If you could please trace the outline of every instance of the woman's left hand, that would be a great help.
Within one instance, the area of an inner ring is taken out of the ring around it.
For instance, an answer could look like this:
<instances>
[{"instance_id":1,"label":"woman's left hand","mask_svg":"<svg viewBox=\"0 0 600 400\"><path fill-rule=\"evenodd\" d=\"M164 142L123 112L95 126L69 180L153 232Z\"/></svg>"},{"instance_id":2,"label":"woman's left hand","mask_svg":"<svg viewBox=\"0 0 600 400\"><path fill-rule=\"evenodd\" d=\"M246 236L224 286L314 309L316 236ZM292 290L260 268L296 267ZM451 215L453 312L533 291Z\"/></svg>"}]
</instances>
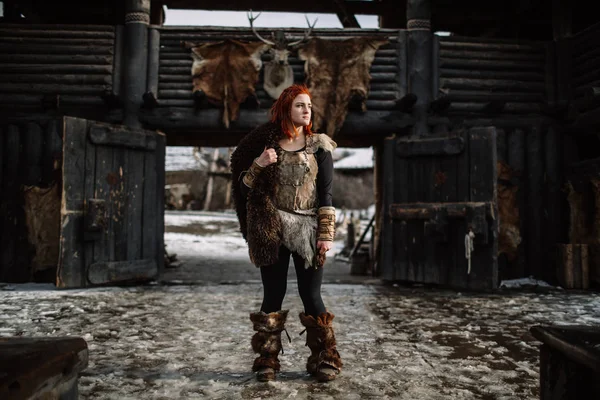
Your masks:
<instances>
[{"instance_id":1,"label":"woman's left hand","mask_svg":"<svg viewBox=\"0 0 600 400\"><path fill-rule=\"evenodd\" d=\"M317 241L317 248L320 254L321 253L325 253L330 250L333 246L333 242L331 241Z\"/></svg>"}]
</instances>

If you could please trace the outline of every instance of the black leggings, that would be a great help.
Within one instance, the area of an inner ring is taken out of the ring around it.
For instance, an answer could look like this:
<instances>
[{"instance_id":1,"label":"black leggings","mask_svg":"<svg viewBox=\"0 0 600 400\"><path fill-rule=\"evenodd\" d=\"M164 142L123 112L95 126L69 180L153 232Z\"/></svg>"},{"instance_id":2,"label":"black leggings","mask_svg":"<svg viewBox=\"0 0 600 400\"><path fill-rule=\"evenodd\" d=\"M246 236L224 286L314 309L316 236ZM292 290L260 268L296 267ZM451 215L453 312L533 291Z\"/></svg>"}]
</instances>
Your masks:
<instances>
[{"instance_id":1,"label":"black leggings","mask_svg":"<svg viewBox=\"0 0 600 400\"><path fill-rule=\"evenodd\" d=\"M299 294L304 306L305 313L314 317L326 311L321 295L321 286L323 275L323 268L305 268L305 260L296 253L292 253L285 246L281 246L279 250L279 258L277 263L272 265L260 267L262 281L264 292L261 311L269 313L281 310L283 301L287 290L287 279L290 255L292 255L296 271Z\"/></svg>"}]
</instances>

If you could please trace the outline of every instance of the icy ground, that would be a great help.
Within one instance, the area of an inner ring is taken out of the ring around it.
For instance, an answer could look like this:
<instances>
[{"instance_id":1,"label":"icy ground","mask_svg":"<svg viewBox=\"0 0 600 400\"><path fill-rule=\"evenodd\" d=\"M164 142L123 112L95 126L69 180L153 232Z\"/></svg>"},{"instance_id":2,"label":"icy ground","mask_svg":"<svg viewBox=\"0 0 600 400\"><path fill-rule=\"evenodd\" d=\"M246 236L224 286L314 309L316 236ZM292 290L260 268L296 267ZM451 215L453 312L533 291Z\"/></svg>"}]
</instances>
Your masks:
<instances>
[{"instance_id":1,"label":"icy ground","mask_svg":"<svg viewBox=\"0 0 600 400\"><path fill-rule=\"evenodd\" d=\"M493 294L462 293L455 291L389 286L370 280L360 283L335 283L342 272L340 266L322 287L325 303L336 316L334 322L339 350L345 364L340 378L328 384L315 383L303 370L308 351L297 315L302 310L291 268L285 307L291 310L287 327L293 342L284 341L284 354L280 356L282 372L276 382L257 383L250 370L254 356L250 350L251 326L248 315L259 308L262 289L253 266L242 263L246 252L233 231L209 226L229 226L226 218L197 215L167 217L167 241L171 247L190 250L184 257L188 265L170 270L168 283L131 287L59 291L48 285L0 285L0 336L52 336L75 335L86 338L90 351L89 364L80 380L80 398L87 399L473 399L539 399L538 343L529 333L529 327L540 324L600 324L600 295L591 292L577 293L546 289L542 292L503 290ZM198 230L214 230L203 237L189 238L183 227L198 223ZM201 258L192 260L194 239ZM203 247L212 248L211 255L202 251ZM217 265L220 272L209 271ZM233 260L226 269L228 256ZM227 251L218 251L220 243Z\"/></svg>"}]
</instances>

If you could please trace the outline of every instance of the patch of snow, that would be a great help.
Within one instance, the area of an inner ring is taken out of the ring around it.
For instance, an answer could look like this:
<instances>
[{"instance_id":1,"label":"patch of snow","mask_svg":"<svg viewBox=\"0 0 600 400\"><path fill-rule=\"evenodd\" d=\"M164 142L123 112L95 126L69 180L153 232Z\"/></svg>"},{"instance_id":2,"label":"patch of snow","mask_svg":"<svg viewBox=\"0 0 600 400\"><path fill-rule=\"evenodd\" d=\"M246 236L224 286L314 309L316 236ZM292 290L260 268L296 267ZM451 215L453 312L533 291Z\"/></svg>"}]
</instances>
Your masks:
<instances>
[{"instance_id":1,"label":"patch of snow","mask_svg":"<svg viewBox=\"0 0 600 400\"><path fill-rule=\"evenodd\" d=\"M165 171L185 171L205 169L208 165L202 158L198 159L194 156L194 146L167 146L165 156Z\"/></svg>"},{"instance_id":2,"label":"patch of snow","mask_svg":"<svg viewBox=\"0 0 600 400\"><path fill-rule=\"evenodd\" d=\"M266 384L257 382L250 368L255 357L251 349L252 327L248 314L259 310L262 298L262 287L258 270L249 264L250 273L234 267L237 259L248 261L247 246L229 216L222 219L223 228L214 233L202 235L182 233L189 225L216 224L217 215L209 213L173 212L166 215L167 227L179 229L164 236L169 248L201 256L203 262L193 267L215 275L221 269L229 284L173 285L155 285L62 290L47 284L0 284L0 328L0 337L45 337L72 336L84 338L88 344L89 362L79 381L80 397L87 399L131 399L160 400L176 398L228 399L389 399L468 400L481 398L536 400L539 396L539 343L528 331L534 325L578 325L597 326L600 322L600 294L592 292L585 293L564 291L479 293L386 285L324 284L322 290L324 304L335 316L333 327L344 366L338 379L325 385L315 382L304 370L309 353L298 317L303 308L296 283L289 281L283 308L290 310L286 328L293 341L283 340L284 351L280 356L282 368L277 380ZM525 285L549 286L545 282L528 279L501 282L506 287ZM231 284L233 274L242 283Z\"/></svg>"},{"instance_id":3,"label":"patch of snow","mask_svg":"<svg viewBox=\"0 0 600 400\"><path fill-rule=\"evenodd\" d=\"M544 281L535 279L528 277L529 278L524 278L509 280L505 280L501 281L500 286L502 288L512 289L516 288L537 287L545 287L550 288L555 287Z\"/></svg>"},{"instance_id":4,"label":"patch of snow","mask_svg":"<svg viewBox=\"0 0 600 400\"><path fill-rule=\"evenodd\" d=\"M373 168L373 148L360 148L352 149L343 148L334 150L336 151L340 150L351 154L342 158L334 162L334 169L366 169Z\"/></svg>"},{"instance_id":5,"label":"patch of snow","mask_svg":"<svg viewBox=\"0 0 600 400\"><path fill-rule=\"evenodd\" d=\"M227 213L215 213L200 211L165 211L165 225L176 226L185 226L194 223L221 222L225 220L233 220L237 221L237 217L235 214Z\"/></svg>"}]
</instances>

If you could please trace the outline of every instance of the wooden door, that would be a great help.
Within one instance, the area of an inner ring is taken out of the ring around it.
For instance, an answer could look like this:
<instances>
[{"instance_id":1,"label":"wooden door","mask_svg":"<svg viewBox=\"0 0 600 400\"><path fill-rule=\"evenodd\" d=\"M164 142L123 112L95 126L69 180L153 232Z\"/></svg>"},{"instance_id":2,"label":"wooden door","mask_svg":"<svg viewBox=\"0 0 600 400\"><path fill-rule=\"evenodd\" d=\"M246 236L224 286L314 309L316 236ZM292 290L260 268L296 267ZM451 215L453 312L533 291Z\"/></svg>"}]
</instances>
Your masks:
<instances>
[{"instance_id":1,"label":"wooden door","mask_svg":"<svg viewBox=\"0 0 600 400\"><path fill-rule=\"evenodd\" d=\"M164 264L164 174L165 136L156 132L130 129L126 127L96 122L77 118L65 117L62 122L63 142L63 186L61 213L60 253L57 275L57 287L70 288L144 281L157 278Z\"/></svg>"},{"instance_id":2,"label":"wooden door","mask_svg":"<svg viewBox=\"0 0 600 400\"><path fill-rule=\"evenodd\" d=\"M382 279L392 281L406 281L436 284L457 288L486 289L496 288L498 284L497 250L498 222L496 183L496 128L473 128L469 130L439 137L387 139L384 149L385 174L384 195L385 216L382 238ZM471 230L474 235L473 241L474 248L468 260L466 250L466 236Z\"/></svg>"}]
</instances>

